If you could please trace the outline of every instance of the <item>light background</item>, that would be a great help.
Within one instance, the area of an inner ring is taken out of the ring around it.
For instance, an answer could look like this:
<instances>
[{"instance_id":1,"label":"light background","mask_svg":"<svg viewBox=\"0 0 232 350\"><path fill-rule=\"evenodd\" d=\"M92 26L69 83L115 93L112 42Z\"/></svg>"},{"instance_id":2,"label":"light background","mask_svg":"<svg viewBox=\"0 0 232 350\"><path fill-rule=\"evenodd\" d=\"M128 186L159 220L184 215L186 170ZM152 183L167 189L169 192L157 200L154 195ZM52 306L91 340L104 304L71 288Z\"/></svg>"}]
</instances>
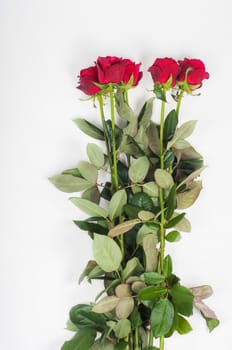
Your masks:
<instances>
[{"instance_id":1,"label":"light background","mask_svg":"<svg viewBox=\"0 0 232 350\"><path fill-rule=\"evenodd\" d=\"M76 281L91 254L91 241L84 232L79 232L72 223L73 218L84 217L68 200L68 195L58 192L46 179L66 168L73 167L81 159L85 159L85 144L91 140L77 129L71 120L77 117L85 117L92 121L98 118L98 110L93 110L91 102L80 102L81 93L75 89L79 70L92 64L98 55L117 55L143 62L143 70L146 71L156 57L172 56L178 59L185 57L196 57L205 60L211 79L205 83L200 97L188 97L184 100L181 115L181 120L198 119L198 127L190 140L205 157L208 166L203 175L204 189L198 201L187 213L192 223L192 233L185 235L180 243L172 247L176 273L182 276L182 282L188 286L212 284L216 293L208 301L209 305L215 309L221 320L221 326L209 335L203 320L197 315L191 319L195 331L186 336L175 336L168 340L166 349L218 349L231 350L231 310L231 194L231 117L229 107L231 103L231 64L232 60L231 39L232 34L231 17L231 5L229 0L214 1L208 0L125 1L31 0L0 0L0 7L0 121L0 150L1 160L0 183L1 188L0 203L1 214L0 227L0 334L0 350L58 350L65 339L73 335L64 329L70 307L77 303L93 300L100 285L94 283L92 287L85 282L79 287ZM138 88L130 93L131 104L138 110L143 100L150 97L151 80L146 72L143 81Z\"/></svg>"}]
</instances>

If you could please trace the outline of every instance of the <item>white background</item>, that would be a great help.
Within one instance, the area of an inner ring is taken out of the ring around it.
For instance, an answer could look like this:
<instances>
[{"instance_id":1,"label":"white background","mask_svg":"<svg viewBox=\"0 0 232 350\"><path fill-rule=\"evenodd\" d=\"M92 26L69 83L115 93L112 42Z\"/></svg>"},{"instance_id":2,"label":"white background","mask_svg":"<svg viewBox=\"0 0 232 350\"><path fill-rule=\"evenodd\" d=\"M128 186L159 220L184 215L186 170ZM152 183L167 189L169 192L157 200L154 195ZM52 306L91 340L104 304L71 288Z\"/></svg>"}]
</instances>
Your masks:
<instances>
[{"instance_id":1,"label":"white background","mask_svg":"<svg viewBox=\"0 0 232 350\"><path fill-rule=\"evenodd\" d=\"M62 342L72 335L64 329L70 307L77 303L93 300L96 293L101 287L97 284L89 285L85 282L78 287L77 279L91 254L91 241L84 232L79 232L72 223L73 219L84 217L68 200L68 196L56 190L48 181L48 177L74 165L81 159L85 159L85 144L91 141L77 129L71 120L77 117L85 117L91 120L98 118L98 110L93 110L91 102L79 101L83 96L76 88L79 70L92 64L98 55L118 55L142 62L144 71L151 65L156 57L172 56L178 59L188 56L204 59L212 77L205 83L200 97L185 97L181 112L181 120L198 119L198 126L191 140L197 148L205 157L208 166L203 175L204 189L198 201L187 213L192 223L192 233L185 234L181 242L172 249L176 273L182 276L182 282L189 287L206 283L213 285L215 293L207 302L217 313L221 320L221 326L209 335L203 320L197 315L192 318L194 331L186 336L175 336L167 341L167 349L218 349L231 350L232 345L231 334L231 294L232 290L231 277L231 122L231 65L232 59L231 40L232 34L230 1L194 0L139 1L17 0L0 0L0 7L0 97L1 103L0 118L1 191L0 250L0 350L59 350ZM131 102L135 110L139 108L143 100L150 97L151 79L146 71L143 81L138 88L130 93Z\"/></svg>"}]
</instances>

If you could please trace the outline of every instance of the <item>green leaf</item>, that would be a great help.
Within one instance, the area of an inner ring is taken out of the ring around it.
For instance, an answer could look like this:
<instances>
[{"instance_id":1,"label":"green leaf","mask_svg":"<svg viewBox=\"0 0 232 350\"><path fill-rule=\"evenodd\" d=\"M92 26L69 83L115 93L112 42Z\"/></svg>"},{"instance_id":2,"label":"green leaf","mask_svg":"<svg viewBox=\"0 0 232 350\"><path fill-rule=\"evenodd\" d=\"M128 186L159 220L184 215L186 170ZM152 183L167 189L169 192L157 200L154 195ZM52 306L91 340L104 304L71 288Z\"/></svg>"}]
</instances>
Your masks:
<instances>
[{"instance_id":1,"label":"green leaf","mask_svg":"<svg viewBox=\"0 0 232 350\"><path fill-rule=\"evenodd\" d=\"M90 305L83 304L79 304L71 308L70 313L70 318L71 322L77 326L77 328L81 329L83 328L90 327L99 331L101 331L105 328L106 324L106 320L104 316L103 315L99 315L93 312Z\"/></svg>"},{"instance_id":2,"label":"green leaf","mask_svg":"<svg viewBox=\"0 0 232 350\"><path fill-rule=\"evenodd\" d=\"M154 124L156 123L151 122L151 123L146 132L147 132L147 134L149 142L149 147L154 154L158 156L160 155L160 143L159 136L158 125Z\"/></svg>"},{"instance_id":3,"label":"green leaf","mask_svg":"<svg viewBox=\"0 0 232 350\"><path fill-rule=\"evenodd\" d=\"M164 269L163 274L164 272L165 277L170 277L172 273L172 260L170 255L167 255L164 260Z\"/></svg>"},{"instance_id":4,"label":"green leaf","mask_svg":"<svg viewBox=\"0 0 232 350\"><path fill-rule=\"evenodd\" d=\"M109 206L109 218L112 220L116 217L120 216L122 213L124 205L127 203L127 195L125 190L123 189L124 190L120 190L114 193L110 201Z\"/></svg>"},{"instance_id":5,"label":"green leaf","mask_svg":"<svg viewBox=\"0 0 232 350\"><path fill-rule=\"evenodd\" d=\"M92 183L82 178L81 178L67 174L61 174L49 178L49 180L55 187L64 192L70 193L77 192L84 190L93 185L92 184Z\"/></svg>"},{"instance_id":6,"label":"green leaf","mask_svg":"<svg viewBox=\"0 0 232 350\"><path fill-rule=\"evenodd\" d=\"M139 219L145 222L146 221L148 221L154 219L155 215L155 214L149 211L141 210L138 214Z\"/></svg>"},{"instance_id":7,"label":"green leaf","mask_svg":"<svg viewBox=\"0 0 232 350\"><path fill-rule=\"evenodd\" d=\"M153 91L155 94L157 98L158 99L163 100L161 101L167 102L165 93L163 89L163 88L156 84L154 85L154 89Z\"/></svg>"},{"instance_id":8,"label":"green leaf","mask_svg":"<svg viewBox=\"0 0 232 350\"><path fill-rule=\"evenodd\" d=\"M150 124L153 108L154 97L153 97L146 101L141 110L138 117L139 124L145 128L143 129L147 129L147 128Z\"/></svg>"},{"instance_id":9,"label":"green leaf","mask_svg":"<svg viewBox=\"0 0 232 350\"><path fill-rule=\"evenodd\" d=\"M172 176L172 175L165 170L161 169L157 169L154 174L156 183L162 188L164 189L168 189L172 187L174 183Z\"/></svg>"},{"instance_id":10,"label":"green leaf","mask_svg":"<svg viewBox=\"0 0 232 350\"><path fill-rule=\"evenodd\" d=\"M128 336L128 335L131 331L131 324L129 320L127 319L122 319L115 325L114 330L115 334L118 339L122 339Z\"/></svg>"},{"instance_id":11,"label":"green leaf","mask_svg":"<svg viewBox=\"0 0 232 350\"><path fill-rule=\"evenodd\" d=\"M104 134L102 130L97 127L93 124L89 122L84 119L81 119L79 118L72 121L77 125L80 130L89 136L99 140L103 140L104 142Z\"/></svg>"},{"instance_id":12,"label":"green leaf","mask_svg":"<svg viewBox=\"0 0 232 350\"><path fill-rule=\"evenodd\" d=\"M73 332L77 332L79 330L69 319L66 324L66 328L64 329L66 329Z\"/></svg>"},{"instance_id":13,"label":"green leaf","mask_svg":"<svg viewBox=\"0 0 232 350\"><path fill-rule=\"evenodd\" d=\"M162 299L156 303L152 311L151 316L151 327L153 331L155 338L157 338L165 335L169 331L172 326L174 319L174 308L171 302L167 299Z\"/></svg>"},{"instance_id":14,"label":"green leaf","mask_svg":"<svg viewBox=\"0 0 232 350\"><path fill-rule=\"evenodd\" d=\"M108 201L110 201L111 197L112 199L112 194L111 190L112 186L111 182L106 182L104 187L102 191L101 192L101 197Z\"/></svg>"},{"instance_id":15,"label":"green leaf","mask_svg":"<svg viewBox=\"0 0 232 350\"><path fill-rule=\"evenodd\" d=\"M128 204L124 206L124 211L129 218L130 219L134 219L138 217L138 213L141 211L141 207L134 205Z\"/></svg>"},{"instance_id":16,"label":"green leaf","mask_svg":"<svg viewBox=\"0 0 232 350\"><path fill-rule=\"evenodd\" d=\"M192 328L189 322L183 317L179 315L176 315L175 322L175 327L178 333L182 335L182 334L186 334L190 332L191 330L192 332Z\"/></svg>"},{"instance_id":17,"label":"green leaf","mask_svg":"<svg viewBox=\"0 0 232 350\"><path fill-rule=\"evenodd\" d=\"M100 193L98 188L95 184L95 186L89 188L83 192L81 198L86 199L94 203L99 204L100 200Z\"/></svg>"},{"instance_id":18,"label":"green leaf","mask_svg":"<svg viewBox=\"0 0 232 350\"><path fill-rule=\"evenodd\" d=\"M165 142L166 142L170 141L173 137L175 133L176 128L178 123L178 117L177 113L175 109L174 109L170 111L165 120L164 127L164 133L163 137Z\"/></svg>"},{"instance_id":19,"label":"green leaf","mask_svg":"<svg viewBox=\"0 0 232 350\"><path fill-rule=\"evenodd\" d=\"M135 183L139 183L143 181L147 174L150 166L149 162L146 156L138 158L130 167L129 170L129 176L132 182Z\"/></svg>"},{"instance_id":20,"label":"green leaf","mask_svg":"<svg viewBox=\"0 0 232 350\"><path fill-rule=\"evenodd\" d=\"M118 270L119 267L122 259L122 254L120 249L117 243L111 238L97 234L95 234L94 237L93 247L93 251L95 259L100 267L105 271L110 272Z\"/></svg>"},{"instance_id":21,"label":"green leaf","mask_svg":"<svg viewBox=\"0 0 232 350\"><path fill-rule=\"evenodd\" d=\"M140 262L138 258L137 257L131 258L133 259L128 260L126 266L122 272L122 279L125 280L130 276L134 275L138 275L142 272L144 271L143 267Z\"/></svg>"},{"instance_id":22,"label":"green leaf","mask_svg":"<svg viewBox=\"0 0 232 350\"><path fill-rule=\"evenodd\" d=\"M176 242L180 240L181 239L181 235L179 231L172 231L168 233L165 238L168 242Z\"/></svg>"},{"instance_id":23,"label":"green leaf","mask_svg":"<svg viewBox=\"0 0 232 350\"><path fill-rule=\"evenodd\" d=\"M123 163L120 161L118 161L117 167L118 172L119 182L121 186L129 186L127 185L131 182L130 181L128 173L128 169L129 170L127 166Z\"/></svg>"},{"instance_id":24,"label":"green leaf","mask_svg":"<svg viewBox=\"0 0 232 350\"><path fill-rule=\"evenodd\" d=\"M89 275L89 274L97 265L96 261L92 260L89 260L87 264L80 277L79 278L79 284L83 281L85 277Z\"/></svg>"},{"instance_id":25,"label":"green leaf","mask_svg":"<svg viewBox=\"0 0 232 350\"><path fill-rule=\"evenodd\" d=\"M140 312L139 312L137 307L135 307L130 317L131 323L131 328L134 329L137 327L141 326L142 325L142 321L141 317Z\"/></svg>"},{"instance_id":26,"label":"green leaf","mask_svg":"<svg viewBox=\"0 0 232 350\"><path fill-rule=\"evenodd\" d=\"M108 214L105 209L102 208L98 205L88 200L80 198L74 197L70 198L70 200L74 205L87 214L93 216L100 216L106 218L107 218Z\"/></svg>"},{"instance_id":27,"label":"green leaf","mask_svg":"<svg viewBox=\"0 0 232 350\"><path fill-rule=\"evenodd\" d=\"M202 316L205 318L207 326L210 332L212 332L220 323L221 322L217 319L213 318L209 318Z\"/></svg>"},{"instance_id":28,"label":"green leaf","mask_svg":"<svg viewBox=\"0 0 232 350\"><path fill-rule=\"evenodd\" d=\"M173 151L172 150L169 150L165 153L164 158L164 168L166 169L172 166L174 162L175 158L175 155Z\"/></svg>"},{"instance_id":29,"label":"green leaf","mask_svg":"<svg viewBox=\"0 0 232 350\"><path fill-rule=\"evenodd\" d=\"M114 350L127 350L128 346L128 343L123 340L121 340L118 344L114 345Z\"/></svg>"},{"instance_id":30,"label":"green leaf","mask_svg":"<svg viewBox=\"0 0 232 350\"><path fill-rule=\"evenodd\" d=\"M62 174L66 174L71 175L78 177L82 177L80 172L78 168L75 168L71 169L67 169L62 172Z\"/></svg>"},{"instance_id":31,"label":"green leaf","mask_svg":"<svg viewBox=\"0 0 232 350\"><path fill-rule=\"evenodd\" d=\"M133 111L125 100L124 101L123 91L118 89L118 90L115 95L115 103L118 115L125 120L129 122L131 122L137 119L137 118Z\"/></svg>"},{"instance_id":32,"label":"green leaf","mask_svg":"<svg viewBox=\"0 0 232 350\"><path fill-rule=\"evenodd\" d=\"M197 178L206 167L207 166L204 166L194 171L186 178L178 185L178 188L182 186L184 184L188 185L187 186L196 178Z\"/></svg>"},{"instance_id":33,"label":"green leaf","mask_svg":"<svg viewBox=\"0 0 232 350\"><path fill-rule=\"evenodd\" d=\"M173 286L170 291L170 295L172 296L172 299L177 311L178 312L186 316L188 316L192 315L193 311L193 300L194 296L193 295L188 288L185 287L178 284L177 284Z\"/></svg>"},{"instance_id":34,"label":"green leaf","mask_svg":"<svg viewBox=\"0 0 232 350\"><path fill-rule=\"evenodd\" d=\"M168 196L167 201L167 209L165 213L165 217L168 221L172 216L173 214L175 209L176 209L177 202L176 197L176 185L174 184L171 189Z\"/></svg>"},{"instance_id":35,"label":"green leaf","mask_svg":"<svg viewBox=\"0 0 232 350\"><path fill-rule=\"evenodd\" d=\"M159 286L149 286L149 287L142 289L139 293L139 298L142 300L154 300L162 297L167 293L167 289L165 287Z\"/></svg>"},{"instance_id":36,"label":"green leaf","mask_svg":"<svg viewBox=\"0 0 232 350\"><path fill-rule=\"evenodd\" d=\"M196 181L191 184L187 190L187 191L180 193L177 196L177 208L180 209L186 209L193 205L197 199L202 189L202 181Z\"/></svg>"},{"instance_id":37,"label":"green leaf","mask_svg":"<svg viewBox=\"0 0 232 350\"><path fill-rule=\"evenodd\" d=\"M105 162L105 159L104 154L99 146L93 143L88 143L87 148L87 154L89 159L91 163L99 169L103 167Z\"/></svg>"},{"instance_id":38,"label":"green leaf","mask_svg":"<svg viewBox=\"0 0 232 350\"><path fill-rule=\"evenodd\" d=\"M107 340L98 339L91 348L90 350L115 350L115 345L111 342Z\"/></svg>"},{"instance_id":39,"label":"green leaf","mask_svg":"<svg viewBox=\"0 0 232 350\"><path fill-rule=\"evenodd\" d=\"M143 244L143 240L147 235L152 234L153 234L155 240L153 241L155 247L158 243L159 242L158 233L160 227L158 223L158 225L154 225L150 223L144 223L140 228L137 234L136 240L137 244Z\"/></svg>"},{"instance_id":40,"label":"green leaf","mask_svg":"<svg viewBox=\"0 0 232 350\"><path fill-rule=\"evenodd\" d=\"M182 213L174 217L165 224L165 228L171 228L175 226L182 221L185 215L185 213Z\"/></svg>"},{"instance_id":41,"label":"green leaf","mask_svg":"<svg viewBox=\"0 0 232 350\"><path fill-rule=\"evenodd\" d=\"M158 197L159 195L159 189L157 185L154 181L149 182L145 183L142 187L143 187L143 191L147 194L152 197Z\"/></svg>"},{"instance_id":42,"label":"green leaf","mask_svg":"<svg viewBox=\"0 0 232 350\"><path fill-rule=\"evenodd\" d=\"M164 276L157 272L145 272L145 273L140 276L140 277L145 283L150 284L158 284L164 281L165 280L165 276Z\"/></svg>"},{"instance_id":43,"label":"green leaf","mask_svg":"<svg viewBox=\"0 0 232 350\"><path fill-rule=\"evenodd\" d=\"M78 167L80 172L83 177L91 183L94 184L96 184L98 176L98 172L96 167L90 163L85 161L81 161L78 163Z\"/></svg>"},{"instance_id":44,"label":"green leaf","mask_svg":"<svg viewBox=\"0 0 232 350\"><path fill-rule=\"evenodd\" d=\"M108 236L113 238L114 237L121 235L129 231L136 225L142 222L138 219L133 219L124 222L114 227L109 231Z\"/></svg>"},{"instance_id":45,"label":"green leaf","mask_svg":"<svg viewBox=\"0 0 232 350\"><path fill-rule=\"evenodd\" d=\"M130 200L129 204L131 204L134 206L140 207L141 208L146 211L150 211L152 212L154 208L154 205L152 199L145 193L141 192L133 195L133 196ZM138 213L137 214L138 216Z\"/></svg>"},{"instance_id":46,"label":"green leaf","mask_svg":"<svg viewBox=\"0 0 232 350\"><path fill-rule=\"evenodd\" d=\"M79 330L75 336L70 340L65 342L61 349L62 350L89 350L93 344L96 337L96 330L95 330L91 328L84 328L86 329Z\"/></svg>"},{"instance_id":47,"label":"green leaf","mask_svg":"<svg viewBox=\"0 0 232 350\"><path fill-rule=\"evenodd\" d=\"M108 228L102 226L98 224L93 223L85 221L76 220L74 221L73 221L75 225L79 227L81 230L88 231L93 233L97 233L106 235L108 232Z\"/></svg>"},{"instance_id":48,"label":"green leaf","mask_svg":"<svg viewBox=\"0 0 232 350\"><path fill-rule=\"evenodd\" d=\"M178 230L184 232L190 232L191 230L191 224L187 218L183 217L174 227ZM176 214L174 213L175 216L177 216L180 214Z\"/></svg>"},{"instance_id":49,"label":"green leaf","mask_svg":"<svg viewBox=\"0 0 232 350\"><path fill-rule=\"evenodd\" d=\"M172 140L168 142L167 149L169 149L178 141L186 138L190 136L193 132L195 128L197 122L196 120L192 120L185 123L177 129Z\"/></svg>"},{"instance_id":50,"label":"green leaf","mask_svg":"<svg viewBox=\"0 0 232 350\"><path fill-rule=\"evenodd\" d=\"M101 313L106 313L112 311L117 305L120 299L120 298L117 297L113 295L111 296L107 296L105 297L96 304L95 305L92 309L93 312L103 314Z\"/></svg>"}]
</instances>

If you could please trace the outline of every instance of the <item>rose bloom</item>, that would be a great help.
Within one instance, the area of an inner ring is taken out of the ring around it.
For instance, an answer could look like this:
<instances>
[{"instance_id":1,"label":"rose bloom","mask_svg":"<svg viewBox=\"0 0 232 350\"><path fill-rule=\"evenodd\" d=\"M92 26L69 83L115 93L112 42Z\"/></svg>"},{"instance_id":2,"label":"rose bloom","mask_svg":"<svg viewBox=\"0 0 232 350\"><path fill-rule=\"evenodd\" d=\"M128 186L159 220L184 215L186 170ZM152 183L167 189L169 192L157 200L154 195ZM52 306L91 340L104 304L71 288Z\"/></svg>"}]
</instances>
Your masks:
<instances>
[{"instance_id":1,"label":"rose bloom","mask_svg":"<svg viewBox=\"0 0 232 350\"><path fill-rule=\"evenodd\" d=\"M114 83L118 84L123 83L127 84L133 75L133 86L136 86L142 77L142 72L139 71L141 64L137 64L133 62L129 59L125 59L114 56L107 56L105 57L98 57L96 64L98 75L99 82L102 84Z\"/></svg>"},{"instance_id":2,"label":"rose bloom","mask_svg":"<svg viewBox=\"0 0 232 350\"><path fill-rule=\"evenodd\" d=\"M199 85L198 87L202 86L202 81L209 78L209 73L207 72L206 71L204 63L201 60L197 59L191 59L185 58L184 60L180 61L179 60L180 72L177 79L180 83L186 80L189 85Z\"/></svg>"},{"instance_id":3,"label":"rose bloom","mask_svg":"<svg viewBox=\"0 0 232 350\"><path fill-rule=\"evenodd\" d=\"M167 58L158 58L154 61L153 65L147 70L151 73L154 83L159 83L164 84L168 82L171 77L172 77L172 81L171 85L174 86L176 85L176 79L179 72L179 66L177 62L172 58L171 58L165 57Z\"/></svg>"},{"instance_id":4,"label":"rose bloom","mask_svg":"<svg viewBox=\"0 0 232 350\"><path fill-rule=\"evenodd\" d=\"M84 69L83 68L80 72L79 79L79 85L77 88L84 92L86 94L91 96L96 94L97 93L101 90L98 86L95 85L95 83L99 83L98 79L97 70L96 66L91 66L91 67Z\"/></svg>"}]
</instances>

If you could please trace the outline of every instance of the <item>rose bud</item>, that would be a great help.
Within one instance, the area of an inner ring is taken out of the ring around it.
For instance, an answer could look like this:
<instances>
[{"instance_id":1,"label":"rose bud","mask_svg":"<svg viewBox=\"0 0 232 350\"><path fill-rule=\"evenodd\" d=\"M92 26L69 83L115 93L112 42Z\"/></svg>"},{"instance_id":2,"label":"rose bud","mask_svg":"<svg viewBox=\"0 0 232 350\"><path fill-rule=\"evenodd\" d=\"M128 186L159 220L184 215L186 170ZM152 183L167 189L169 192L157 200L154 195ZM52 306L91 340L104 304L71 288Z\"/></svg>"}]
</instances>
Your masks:
<instances>
[{"instance_id":1,"label":"rose bud","mask_svg":"<svg viewBox=\"0 0 232 350\"><path fill-rule=\"evenodd\" d=\"M167 58L158 58L154 61L153 65L147 70L151 73L152 77L154 83L167 84L170 82L170 84L173 88L176 84L176 78L179 72L179 66L176 61L172 58L165 57Z\"/></svg>"},{"instance_id":2,"label":"rose bud","mask_svg":"<svg viewBox=\"0 0 232 350\"><path fill-rule=\"evenodd\" d=\"M193 90L198 88L202 86L202 81L209 78L209 73L207 72L206 71L204 63L201 60L197 59L191 59L185 58L184 60L180 61L179 60L180 72L177 79L180 86L184 85L184 83L188 85L184 87L188 90Z\"/></svg>"}]
</instances>

